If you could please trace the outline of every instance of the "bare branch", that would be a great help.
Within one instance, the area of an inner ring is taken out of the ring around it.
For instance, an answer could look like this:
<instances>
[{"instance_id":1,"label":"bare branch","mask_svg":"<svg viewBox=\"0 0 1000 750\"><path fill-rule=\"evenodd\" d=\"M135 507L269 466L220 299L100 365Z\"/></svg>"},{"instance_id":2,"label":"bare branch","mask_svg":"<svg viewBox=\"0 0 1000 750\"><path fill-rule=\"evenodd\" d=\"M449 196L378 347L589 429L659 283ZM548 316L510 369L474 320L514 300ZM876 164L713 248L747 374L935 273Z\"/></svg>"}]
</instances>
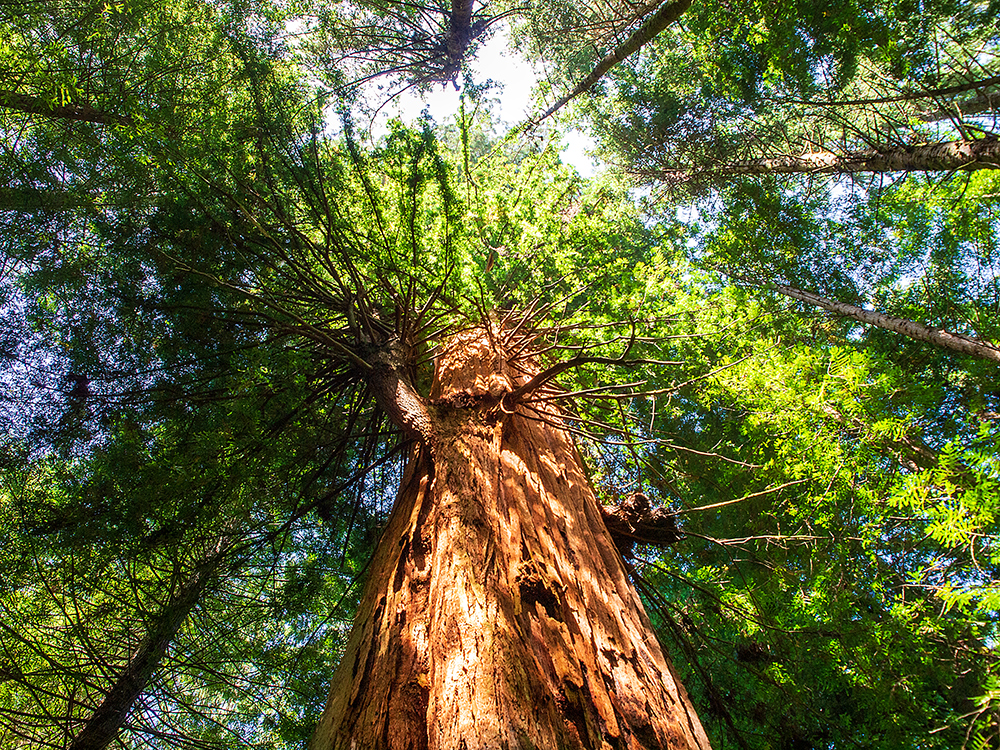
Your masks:
<instances>
[{"instance_id":1,"label":"bare branch","mask_svg":"<svg viewBox=\"0 0 1000 750\"><path fill-rule=\"evenodd\" d=\"M546 384L563 372L572 368L588 364L602 364L623 367L635 367L643 365L664 366L677 366L685 363L678 361L665 361L646 359L631 359L600 357L577 357L558 363L536 375L530 380L504 397L504 401L508 403L508 407L516 403L526 395Z\"/></svg>"}]
</instances>

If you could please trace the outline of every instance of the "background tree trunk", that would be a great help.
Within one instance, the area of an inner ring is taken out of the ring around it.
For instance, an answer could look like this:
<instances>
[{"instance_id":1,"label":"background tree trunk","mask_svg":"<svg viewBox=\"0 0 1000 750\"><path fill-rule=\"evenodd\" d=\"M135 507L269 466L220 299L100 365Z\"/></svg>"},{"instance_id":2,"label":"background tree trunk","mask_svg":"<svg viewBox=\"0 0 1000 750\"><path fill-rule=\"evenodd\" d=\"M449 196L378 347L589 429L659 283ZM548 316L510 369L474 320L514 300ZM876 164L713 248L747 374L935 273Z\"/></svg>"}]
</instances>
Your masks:
<instances>
[{"instance_id":1,"label":"background tree trunk","mask_svg":"<svg viewBox=\"0 0 1000 750\"><path fill-rule=\"evenodd\" d=\"M964 335L924 325L914 321L884 314L827 298L786 285L774 284L773 288L781 294L793 299L825 309L838 315L852 319L861 323L893 331L922 342L961 353L1000 363L1000 348L990 342Z\"/></svg>"},{"instance_id":2,"label":"background tree trunk","mask_svg":"<svg viewBox=\"0 0 1000 750\"><path fill-rule=\"evenodd\" d=\"M217 543L209 556L199 564L154 618L145 637L100 703L70 744L70 750L103 750L114 742L132 711L137 700L147 688L179 630L200 600L207 585L224 560L230 540L222 537Z\"/></svg>"},{"instance_id":3,"label":"background tree trunk","mask_svg":"<svg viewBox=\"0 0 1000 750\"><path fill-rule=\"evenodd\" d=\"M472 38L471 32L473 5L472 0L452 0L448 36L445 44L450 67L454 68L456 72L461 64Z\"/></svg>"},{"instance_id":4,"label":"background tree trunk","mask_svg":"<svg viewBox=\"0 0 1000 750\"><path fill-rule=\"evenodd\" d=\"M57 104L51 103L40 97L32 96L6 90L0 90L0 108L57 119L75 120L100 124L132 124L131 118L98 110L87 103L79 103Z\"/></svg>"},{"instance_id":5,"label":"background tree trunk","mask_svg":"<svg viewBox=\"0 0 1000 750\"><path fill-rule=\"evenodd\" d=\"M793 155L778 155L757 159L716 164L694 169L664 169L639 170L639 174L677 183L737 176L755 176L779 174L842 174L908 172L968 171L1000 168L1000 141L991 137L975 140L963 140L903 147L903 146L838 153L823 151Z\"/></svg>"},{"instance_id":6,"label":"background tree trunk","mask_svg":"<svg viewBox=\"0 0 1000 750\"><path fill-rule=\"evenodd\" d=\"M411 456L396 503L376 553L352 633L320 723L309 746L313 750L344 748L498 750L502 748L709 748L709 744L694 709L650 629L650 623L610 537L570 436L558 426L558 416L551 407L518 406L513 413L500 407L500 397L526 378L516 378L481 330L458 338L440 359L430 400L435 423L433 446L421 445Z\"/></svg>"},{"instance_id":7,"label":"background tree trunk","mask_svg":"<svg viewBox=\"0 0 1000 750\"><path fill-rule=\"evenodd\" d=\"M559 99L534 121L535 125L546 119L578 96L588 91L613 67L640 49L673 23L690 7L692 0L677 0L673 2L668 1L661 6L659 10L628 38L621 44L602 58L588 76L584 79L571 91Z\"/></svg>"}]
</instances>

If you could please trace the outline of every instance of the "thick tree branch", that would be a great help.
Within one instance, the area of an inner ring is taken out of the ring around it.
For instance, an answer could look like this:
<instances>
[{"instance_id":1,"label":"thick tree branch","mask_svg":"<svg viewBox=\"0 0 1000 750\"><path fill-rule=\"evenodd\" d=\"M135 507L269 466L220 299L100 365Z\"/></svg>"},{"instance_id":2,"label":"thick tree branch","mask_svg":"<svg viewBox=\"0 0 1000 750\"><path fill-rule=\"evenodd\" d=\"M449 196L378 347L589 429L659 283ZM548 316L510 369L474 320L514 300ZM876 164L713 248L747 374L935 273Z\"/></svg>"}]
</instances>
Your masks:
<instances>
[{"instance_id":1,"label":"thick tree branch","mask_svg":"<svg viewBox=\"0 0 1000 750\"><path fill-rule=\"evenodd\" d=\"M848 152L841 154L825 151L795 155L782 155L750 160L726 163L693 169L671 169L641 170L639 174L675 183L683 183L705 178L803 173L810 174L849 174L854 173L925 172L990 169L1000 169L1000 140L991 137L977 140L963 140L941 143Z\"/></svg>"},{"instance_id":2,"label":"thick tree branch","mask_svg":"<svg viewBox=\"0 0 1000 750\"><path fill-rule=\"evenodd\" d=\"M392 423L401 429L407 437L421 440L429 446L433 447L433 420L426 402L415 389L406 377L402 376L399 369L386 366L376 366L367 375L367 381L378 405Z\"/></svg>"},{"instance_id":3,"label":"thick tree branch","mask_svg":"<svg viewBox=\"0 0 1000 750\"><path fill-rule=\"evenodd\" d=\"M786 285L773 284L772 288L779 293L796 300L820 307L834 313L863 323L899 333L916 340L961 353L1000 363L1000 348L988 341L924 325L911 320L899 318L830 299Z\"/></svg>"},{"instance_id":4,"label":"thick tree branch","mask_svg":"<svg viewBox=\"0 0 1000 750\"><path fill-rule=\"evenodd\" d=\"M371 368L365 375L366 381L379 407L393 424L400 428L407 437L423 441L433 452L434 446L434 421L427 402L416 390L406 372L406 360L400 343L396 342L381 349L369 357Z\"/></svg>"},{"instance_id":5,"label":"thick tree branch","mask_svg":"<svg viewBox=\"0 0 1000 750\"><path fill-rule=\"evenodd\" d=\"M585 79L578 84L572 91L562 97L531 124L537 125L560 109L572 100L590 89L615 65L627 58L654 38L676 20L691 6L693 0L677 0L673 2L667 2L662 5L659 11L637 30L623 43L606 55Z\"/></svg>"},{"instance_id":6,"label":"thick tree branch","mask_svg":"<svg viewBox=\"0 0 1000 750\"><path fill-rule=\"evenodd\" d=\"M99 110L85 103L81 104L77 103L62 105L54 105L42 98L5 90L0 90L0 108L57 119L64 119L102 124L132 124L132 118L113 114Z\"/></svg>"}]
</instances>

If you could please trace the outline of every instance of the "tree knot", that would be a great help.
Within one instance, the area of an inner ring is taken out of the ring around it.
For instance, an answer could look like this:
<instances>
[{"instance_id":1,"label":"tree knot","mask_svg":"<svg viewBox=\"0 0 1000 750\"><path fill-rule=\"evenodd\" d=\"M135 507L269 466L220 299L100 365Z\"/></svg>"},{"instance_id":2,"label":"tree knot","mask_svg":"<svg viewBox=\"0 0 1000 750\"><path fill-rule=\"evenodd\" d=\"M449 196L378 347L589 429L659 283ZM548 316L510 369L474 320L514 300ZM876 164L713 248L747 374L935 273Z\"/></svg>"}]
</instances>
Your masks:
<instances>
[{"instance_id":1,"label":"tree knot","mask_svg":"<svg viewBox=\"0 0 1000 750\"><path fill-rule=\"evenodd\" d=\"M660 546L668 546L681 539L683 535L677 527L675 514L661 507L652 507L648 496L640 492L635 492L626 497L620 504L601 506L601 513L613 541L623 557L631 557L635 542Z\"/></svg>"}]
</instances>

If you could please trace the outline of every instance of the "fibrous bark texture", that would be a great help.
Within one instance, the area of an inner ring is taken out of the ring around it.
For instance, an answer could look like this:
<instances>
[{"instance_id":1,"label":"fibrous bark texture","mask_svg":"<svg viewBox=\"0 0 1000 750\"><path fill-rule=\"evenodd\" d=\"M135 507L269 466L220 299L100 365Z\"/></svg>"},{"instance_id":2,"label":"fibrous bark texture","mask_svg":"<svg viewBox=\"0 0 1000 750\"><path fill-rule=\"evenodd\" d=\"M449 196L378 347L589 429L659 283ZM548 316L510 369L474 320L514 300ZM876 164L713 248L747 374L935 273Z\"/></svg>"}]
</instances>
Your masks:
<instances>
[{"instance_id":1,"label":"fibrous bark texture","mask_svg":"<svg viewBox=\"0 0 1000 750\"><path fill-rule=\"evenodd\" d=\"M506 748L645 748L708 749L708 742L687 696L661 650L609 534L575 448L553 407L506 406L501 399L528 377L511 373L499 348L481 330L458 337L439 360L429 406L434 422L434 446L421 444L411 456L397 500L375 556L353 630L320 723L310 743L311 750L348 748L500 750Z\"/></svg>"}]
</instances>

